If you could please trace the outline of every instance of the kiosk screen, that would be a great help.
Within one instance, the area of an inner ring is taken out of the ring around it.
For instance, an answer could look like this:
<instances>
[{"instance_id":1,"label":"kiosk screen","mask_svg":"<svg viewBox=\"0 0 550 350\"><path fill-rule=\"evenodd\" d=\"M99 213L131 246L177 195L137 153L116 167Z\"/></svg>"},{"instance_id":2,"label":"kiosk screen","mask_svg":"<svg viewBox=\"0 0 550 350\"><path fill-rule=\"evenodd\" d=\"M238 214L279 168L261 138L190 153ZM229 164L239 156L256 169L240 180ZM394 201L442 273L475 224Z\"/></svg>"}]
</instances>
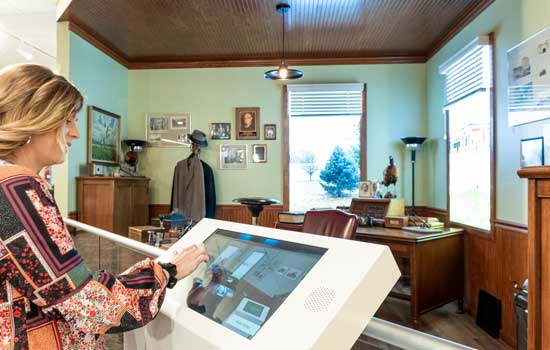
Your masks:
<instances>
[{"instance_id":1,"label":"kiosk screen","mask_svg":"<svg viewBox=\"0 0 550 350\"><path fill-rule=\"evenodd\" d=\"M187 299L187 305L192 309L245 337L251 339L284 301L319 260L328 249L221 229L217 229L204 243L210 256L210 262L201 278L195 278Z\"/></svg>"}]
</instances>

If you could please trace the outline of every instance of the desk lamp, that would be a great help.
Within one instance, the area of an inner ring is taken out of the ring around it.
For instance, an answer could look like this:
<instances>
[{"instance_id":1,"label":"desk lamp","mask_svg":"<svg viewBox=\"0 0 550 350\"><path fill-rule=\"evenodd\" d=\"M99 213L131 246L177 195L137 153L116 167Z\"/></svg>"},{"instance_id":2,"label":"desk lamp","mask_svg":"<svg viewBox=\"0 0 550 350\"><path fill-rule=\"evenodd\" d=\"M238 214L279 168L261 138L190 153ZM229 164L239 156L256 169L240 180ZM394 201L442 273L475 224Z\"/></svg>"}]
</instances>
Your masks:
<instances>
[{"instance_id":1,"label":"desk lamp","mask_svg":"<svg viewBox=\"0 0 550 350\"><path fill-rule=\"evenodd\" d=\"M400 139L406 144L406 149L411 151L412 175L412 204L411 215L416 217L415 204L415 173L416 151L420 150L423 143L426 139L426 137L405 137Z\"/></svg>"}]
</instances>

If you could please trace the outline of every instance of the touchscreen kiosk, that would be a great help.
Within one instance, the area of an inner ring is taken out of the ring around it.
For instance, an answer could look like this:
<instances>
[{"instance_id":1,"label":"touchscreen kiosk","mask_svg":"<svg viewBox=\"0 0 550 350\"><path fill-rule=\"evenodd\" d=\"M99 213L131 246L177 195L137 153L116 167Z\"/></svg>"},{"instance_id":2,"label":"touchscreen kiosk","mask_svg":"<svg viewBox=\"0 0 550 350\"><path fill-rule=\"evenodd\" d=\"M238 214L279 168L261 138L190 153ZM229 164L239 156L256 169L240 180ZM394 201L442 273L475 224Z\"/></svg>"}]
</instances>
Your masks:
<instances>
[{"instance_id":1,"label":"touchscreen kiosk","mask_svg":"<svg viewBox=\"0 0 550 350\"><path fill-rule=\"evenodd\" d=\"M388 247L361 242L208 219L203 219L159 260L167 260L173 249L181 249L192 244L205 243L210 257L209 262L200 266L191 276L179 282L174 289L168 290L159 317L144 328L125 334L125 349L178 349L183 347L193 349L349 349L357 339L398 278L400 273Z\"/></svg>"},{"instance_id":2,"label":"touchscreen kiosk","mask_svg":"<svg viewBox=\"0 0 550 350\"><path fill-rule=\"evenodd\" d=\"M197 312L245 337L250 339L260 330L262 326L287 298L328 249L319 247L232 231L218 228L204 242L211 258L203 277L195 278L187 299L187 305Z\"/></svg>"}]
</instances>

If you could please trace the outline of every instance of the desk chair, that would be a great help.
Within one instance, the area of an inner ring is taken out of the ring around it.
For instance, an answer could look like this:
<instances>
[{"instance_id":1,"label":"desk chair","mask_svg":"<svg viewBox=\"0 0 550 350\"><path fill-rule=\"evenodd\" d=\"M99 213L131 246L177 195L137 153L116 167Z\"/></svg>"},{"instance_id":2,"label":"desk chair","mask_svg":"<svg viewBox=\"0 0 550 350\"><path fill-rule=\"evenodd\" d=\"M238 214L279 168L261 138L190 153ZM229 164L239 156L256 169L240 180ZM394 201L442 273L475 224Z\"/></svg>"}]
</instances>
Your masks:
<instances>
[{"instance_id":1,"label":"desk chair","mask_svg":"<svg viewBox=\"0 0 550 350\"><path fill-rule=\"evenodd\" d=\"M353 239L357 228L357 216L353 214L349 214L340 210L312 210L305 213L302 232L347 239Z\"/></svg>"}]
</instances>

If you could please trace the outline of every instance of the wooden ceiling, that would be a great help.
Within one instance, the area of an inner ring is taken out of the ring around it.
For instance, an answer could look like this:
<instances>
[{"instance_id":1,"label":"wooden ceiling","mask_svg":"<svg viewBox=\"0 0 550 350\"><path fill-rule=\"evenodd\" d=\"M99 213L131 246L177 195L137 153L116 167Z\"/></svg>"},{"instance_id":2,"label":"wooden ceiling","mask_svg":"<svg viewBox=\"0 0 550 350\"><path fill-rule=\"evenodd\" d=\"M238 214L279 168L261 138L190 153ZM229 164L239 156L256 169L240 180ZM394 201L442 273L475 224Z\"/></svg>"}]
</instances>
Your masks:
<instances>
[{"instance_id":1,"label":"wooden ceiling","mask_svg":"<svg viewBox=\"0 0 550 350\"><path fill-rule=\"evenodd\" d=\"M279 0L111 0L107 1L73 0L59 21L70 21L70 29L90 42L130 69L192 67L256 66L276 65L281 58L282 42L282 16L274 10ZM286 0L292 9L286 15L286 55L288 63L295 65L424 62L469 22L495 0Z\"/></svg>"}]
</instances>

